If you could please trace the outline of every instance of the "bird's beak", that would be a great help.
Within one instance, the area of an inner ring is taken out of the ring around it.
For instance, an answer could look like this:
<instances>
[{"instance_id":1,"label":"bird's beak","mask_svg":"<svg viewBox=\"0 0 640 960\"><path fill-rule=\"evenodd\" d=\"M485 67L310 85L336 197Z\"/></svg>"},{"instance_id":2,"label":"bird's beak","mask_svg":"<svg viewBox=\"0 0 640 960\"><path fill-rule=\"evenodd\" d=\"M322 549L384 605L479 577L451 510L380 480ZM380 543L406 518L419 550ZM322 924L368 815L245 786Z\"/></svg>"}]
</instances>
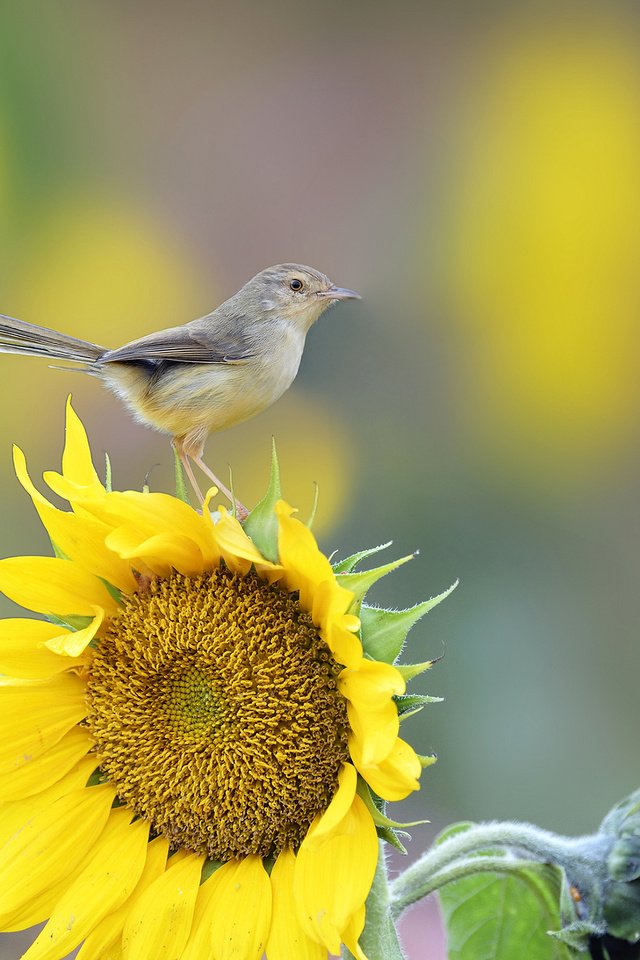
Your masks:
<instances>
[{"instance_id":1,"label":"bird's beak","mask_svg":"<svg viewBox=\"0 0 640 960\"><path fill-rule=\"evenodd\" d=\"M321 291L317 292L317 296L323 298L334 300L359 299L362 299L358 293L349 289L333 286L325 291Z\"/></svg>"}]
</instances>

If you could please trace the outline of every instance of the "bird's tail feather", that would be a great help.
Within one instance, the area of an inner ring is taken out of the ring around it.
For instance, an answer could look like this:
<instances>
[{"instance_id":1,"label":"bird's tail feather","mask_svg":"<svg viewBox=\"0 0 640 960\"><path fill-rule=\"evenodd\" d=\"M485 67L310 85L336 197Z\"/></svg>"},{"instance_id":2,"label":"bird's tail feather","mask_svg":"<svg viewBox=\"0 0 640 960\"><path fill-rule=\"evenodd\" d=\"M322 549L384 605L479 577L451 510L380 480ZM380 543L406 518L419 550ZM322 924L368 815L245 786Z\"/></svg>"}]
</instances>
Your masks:
<instances>
[{"instance_id":1,"label":"bird's tail feather","mask_svg":"<svg viewBox=\"0 0 640 960\"><path fill-rule=\"evenodd\" d=\"M107 351L104 347L45 328L6 316L0 314L0 352L37 356L89 363L97 360Z\"/></svg>"}]
</instances>

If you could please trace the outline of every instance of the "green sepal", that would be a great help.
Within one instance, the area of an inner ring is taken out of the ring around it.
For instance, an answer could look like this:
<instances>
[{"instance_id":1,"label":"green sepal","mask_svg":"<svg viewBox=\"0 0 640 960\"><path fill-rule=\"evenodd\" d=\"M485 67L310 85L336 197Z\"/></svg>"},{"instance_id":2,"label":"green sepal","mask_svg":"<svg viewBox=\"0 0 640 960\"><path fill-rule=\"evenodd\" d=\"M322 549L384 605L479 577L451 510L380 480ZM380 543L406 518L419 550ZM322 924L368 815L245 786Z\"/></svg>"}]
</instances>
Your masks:
<instances>
[{"instance_id":1,"label":"green sepal","mask_svg":"<svg viewBox=\"0 0 640 960\"><path fill-rule=\"evenodd\" d=\"M107 492L112 492L112 467L109 455L106 451L105 453L105 481L104 485Z\"/></svg>"},{"instance_id":2,"label":"green sepal","mask_svg":"<svg viewBox=\"0 0 640 960\"><path fill-rule=\"evenodd\" d=\"M398 709L398 714L401 722L416 714L422 710L426 705L431 703L442 702L443 698L419 694L399 695L393 697Z\"/></svg>"},{"instance_id":3,"label":"green sepal","mask_svg":"<svg viewBox=\"0 0 640 960\"><path fill-rule=\"evenodd\" d=\"M222 866L221 862L207 858L203 864L201 873L200 884L204 883L206 880Z\"/></svg>"},{"instance_id":4,"label":"green sepal","mask_svg":"<svg viewBox=\"0 0 640 960\"><path fill-rule=\"evenodd\" d=\"M317 482L314 482L314 499L311 512L309 517L306 523L307 528L311 530L316 516L319 498L319 486Z\"/></svg>"},{"instance_id":5,"label":"green sepal","mask_svg":"<svg viewBox=\"0 0 640 960\"><path fill-rule=\"evenodd\" d=\"M605 932L605 924L596 924L586 920L584 921L577 921L557 931L551 930L547 931L549 936L561 942L572 949L584 954L588 952L590 939L595 936L602 936Z\"/></svg>"},{"instance_id":6,"label":"green sepal","mask_svg":"<svg viewBox=\"0 0 640 960\"><path fill-rule=\"evenodd\" d=\"M55 557L59 559L63 559L67 560L70 559L57 545L53 540L50 540L51 546Z\"/></svg>"},{"instance_id":7,"label":"green sepal","mask_svg":"<svg viewBox=\"0 0 640 960\"><path fill-rule=\"evenodd\" d=\"M399 833L391 828L380 826L376 826L376 831L379 839L388 843L404 855L408 853L407 849L400 839ZM402 836L410 839L409 835L403 832L402 831Z\"/></svg>"},{"instance_id":8,"label":"green sepal","mask_svg":"<svg viewBox=\"0 0 640 960\"><path fill-rule=\"evenodd\" d=\"M603 921L597 922L592 918L576 919L576 904L572 898L568 881L565 872L560 866L556 868L562 872L564 879L561 887L559 903L561 926L560 930L548 930L549 936L580 952L588 952L590 937L603 935L607 930Z\"/></svg>"},{"instance_id":9,"label":"green sepal","mask_svg":"<svg viewBox=\"0 0 640 960\"><path fill-rule=\"evenodd\" d=\"M390 610L362 604L360 611L362 629L363 645L366 651L372 658L393 664L401 654L409 631L421 618L449 595L459 585L457 580L449 588L436 596L405 610Z\"/></svg>"},{"instance_id":10,"label":"green sepal","mask_svg":"<svg viewBox=\"0 0 640 960\"><path fill-rule=\"evenodd\" d=\"M390 547L393 541L390 541L378 546L360 551L353 554L344 559L333 564L333 569L335 574L352 573L357 565L363 560Z\"/></svg>"},{"instance_id":11,"label":"green sepal","mask_svg":"<svg viewBox=\"0 0 640 960\"><path fill-rule=\"evenodd\" d=\"M175 480L176 498L189 505L190 505L190 502L187 490L186 480L183 465L175 448L174 449Z\"/></svg>"},{"instance_id":12,"label":"green sepal","mask_svg":"<svg viewBox=\"0 0 640 960\"><path fill-rule=\"evenodd\" d=\"M417 554L412 554L373 569L336 575L336 579L339 584L354 594L354 599L349 612L358 614L364 597L370 588L383 577L413 559Z\"/></svg>"},{"instance_id":13,"label":"green sepal","mask_svg":"<svg viewBox=\"0 0 640 960\"><path fill-rule=\"evenodd\" d=\"M85 628L91 624L94 618L89 616L70 615L66 617L59 617L53 614L50 614L45 617L49 622L74 632Z\"/></svg>"},{"instance_id":14,"label":"green sepal","mask_svg":"<svg viewBox=\"0 0 640 960\"><path fill-rule=\"evenodd\" d=\"M120 605L122 605L122 591L118 588L106 580L100 577L100 581L101 581L112 598Z\"/></svg>"},{"instance_id":15,"label":"green sepal","mask_svg":"<svg viewBox=\"0 0 640 960\"><path fill-rule=\"evenodd\" d=\"M378 798L378 804L373 796L369 787L361 777L358 777L357 786L357 793L365 804L376 826L385 827L404 830L405 828L422 825L431 822L425 819L405 823L392 820L384 813L385 802Z\"/></svg>"},{"instance_id":16,"label":"green sepal","mask_svg":"<svg viewBox=\"0 0 640 960\"><path fill-rule=\"evenodd\" d=\"M272 439L272 452L269 483L266 493L250 513L243 525L244 530L265 558L275 563L278 561L278 523L275 511L276 504L282 497L280 477L280 471L276 448L275 439Z\"/></svg>"},{"instance_id":17,"label":"green sepal","mask_svg":"<svg viewBox=\"0 0 640 960\"><path fill-rule=\"evenodd\" d=\"M85 786L88 787L102 785L108 781L108 777L101 772L100 768L97 768L89 777Z\"/></svg>"},{"instance_id":18,"label":"green sepal","mask_svg":"<svg viewBox=\"0 0 640 960\"><path fill-rule=\"evenodd\" d=\"M422 769L426 769L436 763L438 759L437 755L425 755L417 754L418 761L420 762Z\"/></svg>"},{"instance_id":19,"label":"green sepal","mask_svg":"<svg viewBox=\"0 0 640 960\"><path fill-rule=\"evenodd\" d=\"M421 674L432 667L435 661L431 660L416 664L395 664L395 667L406 682Z\"/></svg>"}]
</instances>

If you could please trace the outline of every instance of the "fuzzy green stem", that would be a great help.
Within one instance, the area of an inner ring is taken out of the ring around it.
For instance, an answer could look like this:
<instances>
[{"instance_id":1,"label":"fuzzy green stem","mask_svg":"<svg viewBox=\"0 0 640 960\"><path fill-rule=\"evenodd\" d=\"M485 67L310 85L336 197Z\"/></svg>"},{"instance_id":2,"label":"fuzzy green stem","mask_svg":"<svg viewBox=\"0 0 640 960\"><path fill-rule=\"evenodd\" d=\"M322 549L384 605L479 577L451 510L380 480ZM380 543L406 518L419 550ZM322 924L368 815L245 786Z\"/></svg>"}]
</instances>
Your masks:
<instances>
[{"instance_id":1,"label":"fuzzy green stem","mask_svg":"<svg viewBox=\"0 0 640 960\"><path fill-rule=\"evenodd\" d=\"M570 880L586 894L599 882L603 882L607 848L611 841L601 835L577 838L560 837L531 825L508 822L481 824L455 834L427 852L392 883L390 890L393 916L397 918L409 906L445 884L479 871L514 872L522 863L522 859L556 864L564 868ZM525 854L521 859L472 855L493 850Z\"/></svg>"},{"instance_id":2,"label":"fuzzy green stem","mask_svg":"<svg viewBox=\"0 0 640 960\"><path fill-rule=\"evenodd\" d=\"M518 859L510 859L506 857L469 857L455 862L437 872L422 878L418 889L408 884L404 889L400 889L392 905L391 911L393 917L397 920L407 907L450 883L483 872L492 872L501 874L518 873L522 868L524 860ZM404 875L397 879L403 880Z\"/></svg>"}]
</instances>

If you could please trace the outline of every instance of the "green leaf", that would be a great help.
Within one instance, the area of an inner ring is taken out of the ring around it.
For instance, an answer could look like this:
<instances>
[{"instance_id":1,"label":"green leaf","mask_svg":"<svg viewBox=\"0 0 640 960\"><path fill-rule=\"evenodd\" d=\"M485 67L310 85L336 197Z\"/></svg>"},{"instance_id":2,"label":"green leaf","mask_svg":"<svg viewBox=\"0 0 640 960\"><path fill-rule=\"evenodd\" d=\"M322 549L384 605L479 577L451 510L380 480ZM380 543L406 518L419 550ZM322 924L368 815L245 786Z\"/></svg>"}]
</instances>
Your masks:
<instances>
[{"instance_id":1,"label":"green leaf","mask_svg":"<svg viewBox=\"0 0 640 960\"><path fill-rule=\"evenodd\" d=\"M431 703L442 702L443 698L417 694L411 694L409 695L402 695L394 696L401 722L416 714L422 710L424 706Z\"/></svg>"},{"instance_id":2,"label":"green leaf","mask_svg":"<svg viewBox=\"0 0 640 960\"><path fill-rule=\"evenodd\" d=\"M245 531L265 558L273 562L278 562L278 523L275 511L276 502L282 498L280 478L280 471L276 448L275 438L272 442L272 453L269 484L264 496L250 513L243 525Z\"/></svg>"},{"instance_id":3,"label":"green leaf","mask_svg":"<svg viewBox=\"0 0 640 960\"><path fill-rule=\"evenodd\" d=\"M354 571L356 566L363 560L390 547L393 541L388 542L375 547L362 550L351 555L344 559L333 564L333 569L335 573L350 573Z\"/></svg>"},{"instance_id":4,"label":"green leaf","mask_svg":"<svg viewBox=\"0 0 640 960\"><path fill-rule=\"evenodd\" d=\"M376 660L392 663L400 656L410 629L427 613L448 596L459 585L457 580L449 588L437 596L404 610L388 610L363 604L360 610L363 644L367 653Z\"/></svg>"},{"instance_id":5,"label":"green leaf","mask_svg":"<svg viewBox=\"0 0 640 960\"><path fill-rule=\"evenodd\" d=\"M558 929L561 923L560 910L561 893L565 880L563 871L555 866L538 863L523 864L516 874L502 875L495 873L482 873L453 882L439 890L439 895L448 935L448 960L557 960L567 960L576 956L575 951L566 944L550 936L548 931Z\"/></svg>"}]
</instances>

